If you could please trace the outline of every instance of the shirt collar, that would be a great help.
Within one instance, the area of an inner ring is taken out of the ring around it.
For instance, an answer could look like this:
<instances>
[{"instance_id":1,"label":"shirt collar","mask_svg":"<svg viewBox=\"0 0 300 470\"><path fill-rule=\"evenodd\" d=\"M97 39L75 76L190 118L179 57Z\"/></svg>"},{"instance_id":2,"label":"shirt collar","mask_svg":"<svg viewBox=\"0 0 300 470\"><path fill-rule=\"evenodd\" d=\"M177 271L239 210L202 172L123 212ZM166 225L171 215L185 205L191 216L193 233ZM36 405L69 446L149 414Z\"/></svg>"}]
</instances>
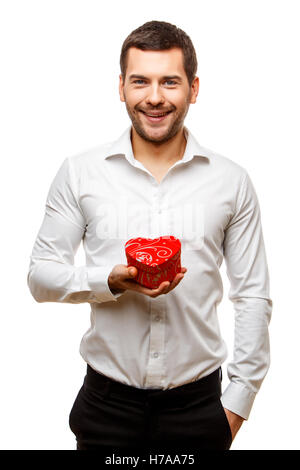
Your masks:
<instances>
[{"instance_id":1,"label":"shirt collar","mask_svg":"<svg viewBox=\"0 0 300 470\"><path fill-rule=\"evenodd\" d=\"M121 136L115 141L111 144L105 157L105 159L114 156L125 156L131 164L136 165L137 161L134 157L132 148L131 139L131 126L129 126ZM184 154L180 162L186 162L190 161L194 157L199 157L204 158L209 160L211 157L211 152L207 149L201 146L197 141L190 131L184 126L184 131L187 142Z\"/></svg>"}]
</instances>

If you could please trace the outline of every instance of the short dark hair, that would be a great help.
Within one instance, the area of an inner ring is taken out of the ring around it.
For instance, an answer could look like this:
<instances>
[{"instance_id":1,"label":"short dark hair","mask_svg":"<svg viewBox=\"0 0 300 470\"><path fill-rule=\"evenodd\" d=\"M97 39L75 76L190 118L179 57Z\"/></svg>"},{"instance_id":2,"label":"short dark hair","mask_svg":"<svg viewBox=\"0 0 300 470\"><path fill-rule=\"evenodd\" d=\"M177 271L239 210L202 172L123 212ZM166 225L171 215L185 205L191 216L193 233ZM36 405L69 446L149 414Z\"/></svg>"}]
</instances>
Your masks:
<instances>
[{"instance_id":1,"label":"short dark hair","mask_svg":"<svg viewBox=\"0 0 300 470\"><path fill-rule=\"evenodd\" d=\"M127 67L127 55L129 48L134 47L143 50L167 50L176 47L180 48L183 53L183 63L190 87L197 71L197 59L195 50L192 42L189 36L182 30L176 26L167 22L161 21L149 21L131 32L123 43L121 51L120 60L121 73L124 81Z\"/></svg>"}]
</instances>

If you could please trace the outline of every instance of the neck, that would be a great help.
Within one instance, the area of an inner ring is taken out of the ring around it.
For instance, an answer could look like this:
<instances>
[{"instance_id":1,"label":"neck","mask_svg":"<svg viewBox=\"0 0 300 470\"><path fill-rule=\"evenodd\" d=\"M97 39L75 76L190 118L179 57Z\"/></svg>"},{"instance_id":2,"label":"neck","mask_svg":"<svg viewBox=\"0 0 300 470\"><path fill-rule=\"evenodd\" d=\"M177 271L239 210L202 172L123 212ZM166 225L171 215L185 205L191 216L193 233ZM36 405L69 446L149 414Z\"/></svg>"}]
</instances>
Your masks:
<instances>
[{"instance_id":1,"label":"neck","mask_svg":"<svg viewBox=\"0 0 300 470\"><path fill-rule=\"evenodd\" d=\"M183 127L177 132L178 133L166 142L158 143L149 142L139 136L132 125L131 132L131 139L133 152L135 159L145 163L145 162L156 165L172 164L183 157L186 145L186 139L184 135Z\"/></svg>"}]
</instances>

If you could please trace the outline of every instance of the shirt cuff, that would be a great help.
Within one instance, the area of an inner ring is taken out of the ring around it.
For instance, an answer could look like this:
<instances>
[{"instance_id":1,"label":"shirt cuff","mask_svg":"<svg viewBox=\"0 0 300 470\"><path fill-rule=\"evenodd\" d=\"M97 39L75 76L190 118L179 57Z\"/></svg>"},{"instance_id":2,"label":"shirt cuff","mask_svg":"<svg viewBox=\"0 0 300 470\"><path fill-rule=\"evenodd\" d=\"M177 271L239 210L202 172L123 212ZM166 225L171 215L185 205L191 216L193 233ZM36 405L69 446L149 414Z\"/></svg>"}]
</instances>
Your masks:
<instances>
[{"instance_id":1,"label":"shirt cuff","mask_svg":"<svg viewBox=\"0 0 300 470\"><path fill-rule=\"evenodd\" d=\"M254 400L256 396L256 393L250 390L243 385L230 382L221 397L221 400L223 407L233 412L247 420L249 416Z\"/></svg>"},{"instance_id":2,"label":"shirt cuff","mask_svg":"<svg viewBox=\"0 0 300 470\"><path fill-rule=\"evenodd\" d=\"M87 267L87 278L89 287L93 293L95 298L95 302L100 302L117 301L118 297L124 294L126 291L114 294L111 291L108 284L108 278L114 266L113 264L108 266L103 266Z\"/></svg>"}]
</instances>

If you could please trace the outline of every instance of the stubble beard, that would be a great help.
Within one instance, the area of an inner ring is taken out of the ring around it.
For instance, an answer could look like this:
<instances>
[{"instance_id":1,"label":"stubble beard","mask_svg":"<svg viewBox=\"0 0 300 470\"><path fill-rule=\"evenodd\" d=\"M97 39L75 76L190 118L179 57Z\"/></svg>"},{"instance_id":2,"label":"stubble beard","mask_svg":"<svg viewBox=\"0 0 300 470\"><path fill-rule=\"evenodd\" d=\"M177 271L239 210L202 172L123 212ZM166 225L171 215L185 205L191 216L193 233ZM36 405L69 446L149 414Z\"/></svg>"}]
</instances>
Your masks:
<instances>
[{"instance_id":1,"label":"stubble beard","mask_svg":"<svg viewBox=\"0 0 300 470\"><path fill-rule=\"evenodd\" d=\"M175 136L178 132L183 126L185 118L189 108L189 102L187 98L185 109L178 113L176 107L172 112L177 114L176 118L173 121L169 127L166 131L162 136L156 138L149 135L146 131L143 125L137 117L139 112L136 106L133 112L128 105L126 99L125 101L127 112L134 128L138 135L143 139L148 142L155 144L162 144L168 141Z\"/></svg>"}]
</instances>

